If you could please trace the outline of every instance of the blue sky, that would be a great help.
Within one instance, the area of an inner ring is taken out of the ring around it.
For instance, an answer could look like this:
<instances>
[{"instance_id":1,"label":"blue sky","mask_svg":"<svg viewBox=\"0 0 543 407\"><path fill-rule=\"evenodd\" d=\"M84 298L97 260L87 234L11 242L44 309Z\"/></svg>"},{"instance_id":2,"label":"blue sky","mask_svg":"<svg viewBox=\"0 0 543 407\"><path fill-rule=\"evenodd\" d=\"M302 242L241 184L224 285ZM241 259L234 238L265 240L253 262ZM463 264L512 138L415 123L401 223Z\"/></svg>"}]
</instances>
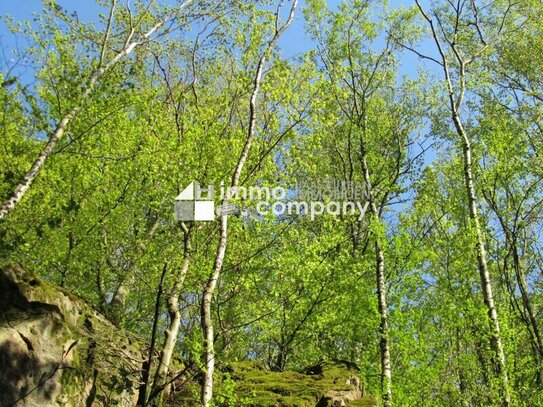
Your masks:
<instances>
[{"instance_id":1,"label":"blue sky","mask_svg":"<svg viewBox=\"0 0 543 407\"><path fill-rule=\"evenodd\" d=\"M301 0L293 23L283 35L279 43L284 57L288 58L304 52L314 47L305 31L302 9L305 7L305 0ZM33 13L40 12L42 8L42 0L0 0L0 16L8 14L16 20L31 20ZM97 4L95 0L57 0L58 3L69 11L76 11L82 21L96 21L99 13L107 13L105 9ZM437 73L437 66L420 61L413 53L405 52L400 57L401 65L399 73L414 78L418 77L417 67L423 65L432 72ZM0 21L0 45L4 54L0 54L0 69L5 70L5 64L3 58L11 58L11 52L15 45L14 37L6 28L2 21ZM394 8L399 6L408 7L414 5L414 0L390 0L389 8ZM19 75L24 77L23 81L31 82L35 73L30 69L19 71ZM431 43L426 42L421 45L425 53L435 53ZM328 0L329 8L335 9L341 0ZM176 0L161 0L173 4ZM289 2L285 2L286 9Z\"/></svg>"},{"instance_id":2,"label":"blue sky","mask_svg":"<svg viewBox=\"0 0 543 407\"><path fill-rule=\"evenodd\" d=\"M305 0L300 0L299 9L291 26L280 41L280 45L286 56L292 56L311 49L311 44L305 36L304 20L300 9L305 5ZM0 0L0 15L4 15L8 14L16 20L30 20L32 17L32 13L39 12L42 7L42 0ZM95 0L57 0L58 3L69 11L76 11L82 21L91 21L96 20L98 13L106 11L97 4ZM4 25L0 23L0 35L4 49L12 45L12 39L10 33L6 29ZM338 4L340 0L333 0L328 3L333 6ZM166 4L174 1L167 0L163 0Z\"/></svg>"},{"instance_id":3,"label":"blue sky","mask_svg":"<svg viewBox=\"0 0 543 407\"><path fill-rule=\"evenodd\" d=\"M280 40L279 44L285 57L291 57L311 49L313 45L306 34L305 31L303 14L301 10L305 5L305 0L300 0L299 10L297 11L294 22ZM8 14L16 20L31 20L32 14L41 10L42 6L42 0L0 0L0 15L4 15ZM76 11L82 21L92 21L97 19L98 13L106 11L97 4L95 0L57 0L60 5L71 11ZM402 67L401 72L413 77L416 75L416 65L422 63L413 55L406 54L402 56ZM4 52L9 51L14 46L13 37L6 29L5 25L0 22L0 39ZM401 5L408 7L414 4L414 1L397 0L393 0L389 7L396 7ZM328 4L331 8L335 8L340 2L340 0L328 0ZM165 0L166 3L170 2L172 0Z\"/></svg>"},{"instance_id":4,"label":"blue sky","mask_svg":"<svg viewBox=\"0 0 543 407\"><path fill-rule=\"evenodd\" d=\"M42 7L42 0L0 0L0 14L9 14L17 19L28 19L31 15L32 12L40 11ZM100 7L97 6L95 0L85 0L75 1L63 0L58 2L58 3L71 10L77 10L82 18L95 16Z\"/></svg>"}]
</instances>

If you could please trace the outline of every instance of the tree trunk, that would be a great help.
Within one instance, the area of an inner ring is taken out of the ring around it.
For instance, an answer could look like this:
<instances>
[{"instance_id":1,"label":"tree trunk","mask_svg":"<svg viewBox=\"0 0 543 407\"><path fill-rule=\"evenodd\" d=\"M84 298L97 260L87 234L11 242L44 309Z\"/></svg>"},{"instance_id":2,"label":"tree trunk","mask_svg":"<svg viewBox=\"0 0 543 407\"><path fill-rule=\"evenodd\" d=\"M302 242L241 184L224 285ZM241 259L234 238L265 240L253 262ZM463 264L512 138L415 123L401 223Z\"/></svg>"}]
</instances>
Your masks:
<instances>
[{"instance_id":1,"label":"tree trunk","mask_svg":"<svg viewBox=\"0 0 543 407\"><path fill-rule=\"evenodd\" d=\"M503 390L503 399L504 405L508 406L511 402L509 390L508 376L506 366L505 354L501 338L501 331L493 295L493 292L488 264L483 231L480 223L478 211L478 203L473 180L472 161L472 153L471 144L463 128L459 117L455 111L453 117L457 130L463 141L464 178L468 199L469 213L476 236L476 251L483 297L489 319L489 323L491 331L490 338L490 346L495 355L494 362L497 374L501 377Z\"/></svg>"},{"instance_id":2,"label":"tree trunk","mask_svg":"<svg viewBox=\"0 0 543 407\"><path fill-rule=\"evenodd\" d=\"M528 331L532 345L534 356L537 366L537 373L536 380L539 387L543 381L543 368L542 364L543 358L543 342L536 314L529 295L521 257L518 247L518 239L516 229L517 224L510 228L506 220L499 210L497 203L490 195L485 194L483 189L483 194L498 219L505 236L506 243L508 250L508 254L511 254L513 259L513 266L518 287L520 291L523 307L528 317L526 318L516 300L517 295L513 286L508 283L508 290L515 304ZM509 281L507 270L507 255L504 261L504 270L506 281Z\"/></svg>"},{"instance_id":3,"label":"tree trunk","mask_svg":"<svg viewBox=\"0 0 543 407\"><path fill-rule=\"evenodd\" d=\"M26 173L23 178L15 188L10 196L4 204L0 208L0 220L4 218L8 213L12 211L25 194L32 184L37 176L41 168L47 159L52 153L65 131L67 126L80 109L79 107L71 110L60 120L55 130L49 139L46 145L40 153L30 169Z\"/></svg>"},{"instance_id":4,"label":"tree trunk","mask_svg":"<svg viewBox=\"0 0 543 407\"><path fill-rule=\"evenodd\" d=\"M490 346L494 354L494 365L496 373L501 381L503 404L509 406L511 401L504 349L502 344L499 320L494 300L484 241L484 233L480 223L478 211L479 205L474 184L471 141L463 126L460 114L460 110L466 89L466 66L473 60L464 56L457 50L455 41L445 38L445 42L450 48L458 65L457 88L453 86L453 78L449 69L449 58L438 35L438 31L445 35L440 20L436 17L439 27L437 31L433 21L421 6L419 0L415 0L418 8L423 17L428 23L441 60L440 64L443 71L444 77L446 83L452 121L462 147L462 155L464 167L463 174L467 197L470 220L476 236L476 254L483 298L487 311L490 330ZM459 18L460 9L455 9L456 17Z\"/></svg>"},{"instance_id":5,"label":"tree trunk","mask_svg":"<svg viewBox=\"0 0 543 407\"><path fill-rule=\"evenodd\" d=\"M184 236L183 262L180 270L176 277L174 285L167 301L168 312L170 320L168 327L164 333L165 337L164 343L161 352L158 365L153 384L152 398L156 398L160 399L159 395L162 391L165 384L180 327L181 319L181 313L179 309L179 296L181 292L185 278L187 274L191 260L192 250L190 240L190 229L182 224Z\"/></svg>"},{"instance_id":6,"label":"tree trunk","mask_svg":"<svg viewBox=\"0 0 543 407\"><path fill-rule=\"evenodd\" d=\"M386 295L385 276L385 268L384 255L378 242L375 243L376 257L376 266L377 288L380 318L380 339L381 361L381 369L382 375L381 382L383 402L384 407L390 407L392 404L391 370L389 336Z\"/></svg>"},{"instance_id":7,"label":"tree trunk","mask_svg":"<svg viewBox=\"0 0 543 407\"><path fill-rule=\"evenodd\" d=\"M201 399L203 407L208 407L212 397L213 391L213 378L215 362L214 345L214 330L211 312L211 305L213 294L217 284L225 257L227 245L227 215L221 215L220 222L220 228L221 232L214 265L213 271L208 280L204 291L201 306L201 322L204 335L204 380L202 384L201 395Z\"/></svg>"},{"instance_id":8,"label":"tree trunk","mask_svg":"<svg viewBox=\"0 0 543 407\"><path fill-rule=\"evenodd\" d=\"M130 33L123 49L119 52L106 64L102 65L102 60L110 28L109 24L105 34L104 44L102 45L101 60L98 68L92 75L82 95L78 105L72 109L60 119L55 130L49 138L47 143L21 181L17 184L9 198L0 207L0 221L12 211L28 190L41 170L41 168L52 153L64 134L68 125L71 121L78 114L86 100L92 94L97 83L104 74L117 64L119 60L131 53L134 48L144 42L142 41L132 41L134 30ZM152 34L164 24L162 20L143 35L143 38L146 42Z\"/></svg>"},{"instance_id":9,"label":"tree trunk","mask_svg":"<svg viewBox=\"0 0 543 407\"><path fill-rule=\"evenodd\" d=\"M537 350L536 354L537 360L536 359L537 367L537 384L541 385L543 378L543 367L542 363L543 359L543 342L537 318L530 299L521 259L518 250L516 238L508 238L511 242L511 249L513 257L514 268L517 281L521 295L522 301L527 314L532 329L533 335L532 341L535 342L534 345Z\"/></svg>"},{"instance_id":10,"label":"tree trunk","mask_svg":"<svg viewBox=\"0 0 543 407\"><path fill-rule=\"evenodd\" d=\"M220 236L215 258L213 270L206 284L203 294L201 305L201 322L204 339L204 353L203 362L205 367L204 378L201 390L201 402L204 407L209 407L213 392L213 378L215 362L214 345L214 331L211 310L212 298L222 269L227 247L227 215L220 215ZM249 103L249 122L246 141L233 174L231 184L232 190L238 186L242 171L247 160L253 140L256 123L256 106L265 64L269 55L282 33L286 30L293 20L298 0L293 0L287 21L282 26L278 26L280 5L276 13L276 24L274 36L269 42L259 60L253 83L253 87ZM227 203L231 197L227 195L221 204Z\"/></svg>"},{"instance_id":11,"label":"tree trunk","mask_svg":"<svg viewBox=\"0 0 543 407\"><path fill-rule=\"evenodd\" d=\"M287 350L285 345L281 344L279 347L278 353L276 359L274 370L279 371L279 372L283 371L285 367L287 354Z\"/></svg>"},{"instance_id":12,"label":"tree trunk","mask_svg":"<svg viewBox=\"0 0 543 407\"><path fill-rule=\"evenodd\" d=\"M384 407L392 407L392 390L391 369L389 332L387 311L386 288L385 265L385 259L383 251L379 242L380 236L375 236L376 283L378 302L378 306L380 317L380 344L381 366L381 390ZM379 212L375 202L371 185L370 172L367 163L367 153L364 140L361 140L361 163L369 202L370 210L375 222L379 225L380 221Z\"/></svg>"},{"instance_id":13,"label":"tree trunk","mask_svg":"<svg viewBox=\"0 0 543 407\"><path fill-rule=\"evenodd\" d=\"M157 331L160 314L160 305L163 292L164 282L167 269L167 263L165 263L162 272L156 297L153 323L150 346L148 354L148 359L143 363L142 384L139 390L137 405L140 406L147 406L147 398L150 381L150 374L152 367L155 348Z\"/></svg>"}]
</instances>

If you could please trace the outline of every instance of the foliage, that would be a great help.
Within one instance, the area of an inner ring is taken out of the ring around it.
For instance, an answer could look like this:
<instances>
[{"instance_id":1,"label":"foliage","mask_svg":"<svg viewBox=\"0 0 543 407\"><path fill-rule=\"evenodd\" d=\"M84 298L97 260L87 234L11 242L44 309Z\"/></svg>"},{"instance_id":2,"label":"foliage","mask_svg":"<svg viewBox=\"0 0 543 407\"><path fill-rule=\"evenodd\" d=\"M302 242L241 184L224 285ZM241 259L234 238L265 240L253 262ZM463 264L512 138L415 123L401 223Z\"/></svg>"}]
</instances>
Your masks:
<instances>
[{"instance_id":1,"label":"foliage","mask_svg":"<svg viewBox=\"0 0 543 407\"><path fill-rule=\"evenodd\" d=\"M241 177L241 186L284 186L293 200L302 186L321 184L331 180L352 182L366 189L364 158L379 216L286 214L279 216L228 216L228 250L212 304L218 363L216 405L310 404L336 385L325 378L318 382L301 371L324 357L355 362L368 394L381 394L380 315L376 293L376 243L384 255L394 406L499 405L501 394L489 341L492 336L478 270L477 227L468 210L462 144L451 116L448 84L441 79L440 55L431 37L435 35L444 43L453 93L463 95L459 114L471 144L474 187L509 376L512 406L543 406L542 273L543 180L541 6L540 1L437 1L427 8L398 7L377 1L342 1L337 7L320 0L308 0L297 19L305 21L308 52L286 59L282 41L273 50L264 70L256 111L255 139ZM203 366L200 305L219 239L218 222L189 222L192 247L188 272L178 293L175 285L184 261L183 228L173 217L173 200L192 180L204 185L227 185L246 141L249 98L259 57L277 25L276 2L193 2L183 7L137 0L130 9L125 2L97 1L104 11L95 21L85 21L49 1L31 23L21 23L4 16L2 29L25 40L24 56L33 76L29 82L22 67L4 65L0 74L0 196L3 202L32 165L62 116L75 107L81 107L26 195L0 224L0 266L15 262L84 299L121 328L151 340L152 326L156 321L158 350L171 317L166 310L169 296L177 296L182 317L175 350L198 374ZM122 48L131 30L138 36L163 19L167 21L156 40L144 41L103 76L89 98L82 97L93 72ZM248 211L257 209L257 200L236 198L235 203ZM426 12L438 29L434 34L421 12ZM160 290L158 320L154 320L157 294ZM166 266L165 287L159 287L161 274ZM457 61L472 57L466 67Z\"/></svg>"}]
</instances>

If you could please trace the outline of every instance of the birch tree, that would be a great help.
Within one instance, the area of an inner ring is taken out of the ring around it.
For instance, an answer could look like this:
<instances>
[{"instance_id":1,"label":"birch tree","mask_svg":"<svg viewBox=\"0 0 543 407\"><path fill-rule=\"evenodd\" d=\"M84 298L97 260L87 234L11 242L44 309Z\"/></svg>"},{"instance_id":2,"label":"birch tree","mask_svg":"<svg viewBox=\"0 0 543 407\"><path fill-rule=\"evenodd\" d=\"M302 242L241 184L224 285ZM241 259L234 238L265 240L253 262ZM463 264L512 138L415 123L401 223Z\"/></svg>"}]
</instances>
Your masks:
<instances>
[{"instance_id":1,"label":"birch tree","mask_svg":"<svg viewBox=\"0 0 543 407\"><path fill-rule=\"evenodd\" d=\"M201 402L205 407L209 406L213 392L213 377L215 366L214 335L214 330L211 312L211 305L215 289L221 273L228 243L228 215L220 214L220 236L212 272L209 277L204 290L201 305L201 321L204 338L204 351L203 358L205 367L201 398ZM239 184L241 175L248 157L255 135L257 123L257 102L266 63L279 38L292 22L299 1L293 0L287 19L283 24L280 20L280 12L282 8L282 1L278 6L275 15L275 24L273 36L266 45L264 50L258 61L249 102L249 114L246 140L231 178L230 187L235 189ZM227 194L220 205L228 203L231 197Z\"/></svg>"},{"instance_id":2,"label":"birch tree","mask_svg":"<svg viewBox=\"0 0 543 407\"><path fill-rule=\"evenodd\" d=\"M384 406L392 406L392 366L388 295L389 287L387 279L392 273L386 264L387 228L384 213L391 200L400 194L399 179L412 171L409 154L410 132L414 131L416 121L415 111L408 100L412 88L398 89L391 83L396 67L395 45L390 34L385 34L385 45L379 48L374 44L380 27L370 21L370 12L366 5L355 3L342 5L339 12L327 14L325 4L313 2L314 34L319 43L319 52L333 103L339 106L337 129L346 140L347 148L337 146L335 159L341 163L346 182L359 182L365 187L364 196L369 214L369 221L364 226L368 230L373 248L374 280L379 318L379 337L381 393ZM390 18L391 31L398 35L403 35L402 24L409 20L409 14L401 14ZM403 110L399 108L399 103L404 105ZM365 255L360 249L359 255Z\"/></svg>"},{"instance_id":3,"label":"birch tree","mask_svg":"<svg viewBox=\"0 0 543 407\"><path fill-rule=\"evenodd\" d=\"M109 15L101 38L97 57L91 64L92 70L90 76L81 83L82 91L75 105L62 115L56 123L53 130L48 136L48 140L30 168L16 185L10 195L4 202L0 208L0 221L11 212L26 193L38 175L43 165L54 152L57 145L64 135L68 126L84 107L87 100L91 97L103 76L110 71L123 59L132 53L136 47L140 47L163 36L168 31L163 29L165 25L175 20L175 16L159 16L150 24L142 23L148 16L149 10L155 2L151 1L141 15L135 16L129 6L124 11L128 19L122 33L111 33L115 26L115 19L118 18L117 1L112 0L109 10ZM73 26L75 30L80 29L75 21L70 21L68 17L59 10L58 6L53 3L50 11L60 13L60 18L68 21ZM179 7L179 12L191 2L189 1ZM114 35L116 43L112 43Z\"/></svg>"},{"instance_id":4,"label":"birch tree","mask_svg":"<svg viewBox=\"0 0 543 407\"><path fill-rule=\"evenodd\" d=\"M475 247L482 294L486 306L490 331L489 342L494 354L493 362L496 374L501 380L501 397L504 405L511 405L508 372L497 307L495 302L485 243L484 228L479 214L480 204L476 189L476 184L472 140L464 124L463 113L466 94L469 89L470 69L476 61L492 50L503 34L502 29L510 11L511 3L504 8L502 14L497 17L494 27L488 26L495 16L485 15L481 6L474 2L470 3L463 1L451 2L446 6L450 9L446 11L441 8L435 8L427 12L417 0L417 5L421 15L429 28L431 37L437 49L437 57L418 54L422 58L429 59L441 67L446 89L451 121L461 147L463 162L463 175L470 218L476 241Z\"/></svg>"}]
</instances>

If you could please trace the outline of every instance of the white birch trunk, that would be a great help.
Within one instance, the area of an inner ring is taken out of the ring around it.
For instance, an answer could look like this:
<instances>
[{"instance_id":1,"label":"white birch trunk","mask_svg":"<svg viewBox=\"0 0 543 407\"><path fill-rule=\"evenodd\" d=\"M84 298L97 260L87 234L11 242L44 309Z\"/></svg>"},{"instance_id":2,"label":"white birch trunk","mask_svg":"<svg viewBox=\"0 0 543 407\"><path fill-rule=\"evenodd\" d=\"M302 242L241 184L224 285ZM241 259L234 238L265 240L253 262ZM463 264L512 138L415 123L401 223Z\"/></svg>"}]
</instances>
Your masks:
<instances>
[{"instance_id":1,"label":"white birch trunk","mask_svg":"<svg viewBox=\"0 0 543 407\"><path fill-rule=\"evenodd\" d=\"M211 309L213 295L220 276L227 248L227 215L220 215L220 235L213 270L204 289L201 307L201 321L204 338L204 362L205 369L201 392L201 404L205 407L209 407L213 392L213 377L215 365L214 338L214 330ZM276 14L276 25L275 34L268 44L259 61L254 79L250 102L249 124L246 141L231 180L231 187L237 187L253 141L256 122L256 111L257 99L260 89L264 66L270 53L281 35L286 30L293 20L298 0L293 0L288 19L282 26L278 25L281 2ZM222 204L227 203L230 197L226 196Z\"/></svg>"},{"instance_id":2,"label":"white birch trunk","mask_svg":"<svg viewBox=\"0 0 543 407\"><path fill-rule=\"evenodd\" d=\"M78 105L72 109L60 119L56 127L55 131L51 134L47 143L21 181L15 187L8 199L4 202L0 208L0 221L4 218L11 212L24 196L38 175L42 167L62 138L69 124L77 115L86 101L93 92L97 83L101 77L115 65L124 57L131 53L134 48L145 41L131 41L135 31L132 30L128 37L123 49L114 56L108 63L102 66L101 60L98 68L92 75L82 95ZM161 21L142 36L146 41L165 22ZM109 23L101 53L101 58L103 58L107 38L109 34Z\"/></svg>"}]
</instances>

